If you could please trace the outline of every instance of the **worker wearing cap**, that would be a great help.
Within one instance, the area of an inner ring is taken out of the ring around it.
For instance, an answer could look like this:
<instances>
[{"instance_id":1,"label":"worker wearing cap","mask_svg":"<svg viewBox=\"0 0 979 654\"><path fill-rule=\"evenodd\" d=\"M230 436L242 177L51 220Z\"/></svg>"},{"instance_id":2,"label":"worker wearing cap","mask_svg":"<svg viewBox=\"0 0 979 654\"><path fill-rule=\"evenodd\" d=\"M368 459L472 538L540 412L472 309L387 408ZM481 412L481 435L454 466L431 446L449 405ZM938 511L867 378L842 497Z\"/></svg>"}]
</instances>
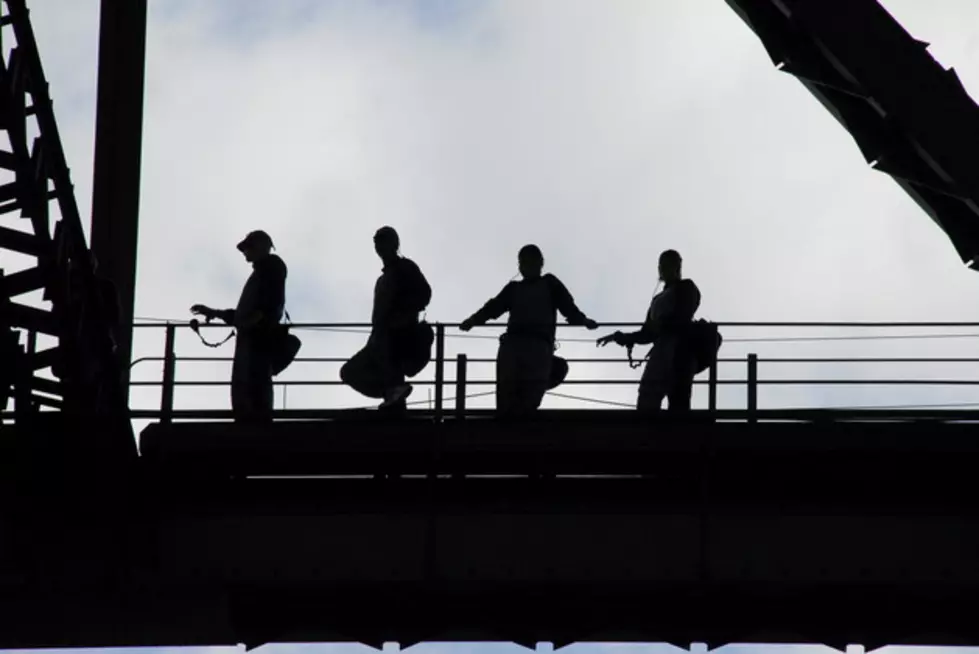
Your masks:
<instances>
[{"instance_id":1,"label":"worker wearing cap","mask_svg":"<svg viewBox=\"0 0 979 654\"><path fill-rule=\"evenodd\" d=\"M231 384L232 409L236 422L251 423L266 423L272 420L273 398L272 367L269 344L273 328L281 321L285 304L285 286L287 267L281 258L271 252L274 247L270 237L264 230L251 231L236 247L253 266L253 271L246 282L235 309L217 310L201 305L191 306L191 311L208 319L218 318L235 327L237 333Z\"/></svg>"}]
</instances>

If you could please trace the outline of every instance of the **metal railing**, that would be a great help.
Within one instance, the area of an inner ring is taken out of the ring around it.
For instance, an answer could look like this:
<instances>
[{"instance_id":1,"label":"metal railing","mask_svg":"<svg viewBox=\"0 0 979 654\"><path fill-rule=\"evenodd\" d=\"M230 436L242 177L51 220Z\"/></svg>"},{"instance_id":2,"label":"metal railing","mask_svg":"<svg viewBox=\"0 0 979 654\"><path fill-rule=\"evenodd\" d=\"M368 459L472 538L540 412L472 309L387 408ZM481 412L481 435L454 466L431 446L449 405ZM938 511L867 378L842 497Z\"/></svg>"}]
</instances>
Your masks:
<instances>
[{"instance_id":1,"label":"metal railing","mask_svg":"<svg viewBox=\"0 0 979 654\"><path fill-rule=\"evenodd\" d=\"M764 420L813 419L828 415L857 419L911 418L916 419L979 420L979 377L948 376L828 377L797 372L813 366L832 369L881 366L930 366L932 374L954 366L968 371L979 363L979 323L880 323L770 322L766 323L718 323L725 340L718 361L695 380L695 409L719 420ZM230 419L230 410L213 408L218 401L227 405L231 356L178 355L178 350L197 350L199 343L179 348L177 342L190 325L176 323L140 323L135 331L154 333L157 345L162 331L162 349L152 354L147 343L139 341L137 352L147 353L134 361L131 388L132 416L136 420ZM278 419L324 418L347 414L369 406L343 387L338 368L364 344L370 325L359 323L299 323L292 327L305 343L292 367L275 380ZM494 362L498 326L463 334L454 323L435 324L436 337L431 364L411 384L430 393L426 399L411 398L411 411L440 420L481 416L491 408L473 406L475 399L484 405L495 384L494 376L473 374ZM639 328L635 323L604 324L598 333L559 325L560 354L568 361L572 371L563 385L548 395L565 409L598 405L608 409L632 410L640 372L625 378L610 367L626 370L624 350L613 345L595 352L600 356L575 356L564 350L593 345L597 335L619 328ZM823 388L844 389L866 402L867 394L851 390L871 387L884 403L799 406L790 403L791 393L761 401L762 393L795 387L809 387L809 397L826 397ZM809 353L805 356L779 356L778 349L811 350L815 344L861 349L861 356ZM316 337L325 335L334 340L342 335L359 337L343 346L342 355L317 356ZM289 393L315 389L325 393L289 408ZM902 343L901 356L866 356L885 343ZM576 394L574 388L599 388L599 397ZM161 373L155 378L138 374L152 363ZM932 356L907 356L908 342L918 351ZM965 391L935 396L934 388ZM224 388L223 401L209 392ZM975 356L949 356L966 349ZM838 334L842 329L857 330L859 334ZM597 368L599 373L579 374L590 367ZM201 373L200 368L211 368L211 378ZM224 366L223 378L217 379L216 369ZM785 377L779 369L797 373Z\"/></svg>"}]
</instances>

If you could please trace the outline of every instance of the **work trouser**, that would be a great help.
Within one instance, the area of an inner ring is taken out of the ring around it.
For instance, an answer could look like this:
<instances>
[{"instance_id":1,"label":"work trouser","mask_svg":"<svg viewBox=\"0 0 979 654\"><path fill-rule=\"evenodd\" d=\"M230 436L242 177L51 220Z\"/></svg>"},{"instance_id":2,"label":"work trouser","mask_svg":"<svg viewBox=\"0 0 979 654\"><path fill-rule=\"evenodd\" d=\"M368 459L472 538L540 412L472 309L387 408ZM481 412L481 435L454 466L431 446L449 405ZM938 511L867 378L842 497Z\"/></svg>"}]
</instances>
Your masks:
<instances>
[{"instance_id":1,"label":"work trouser","mask_svg":"<svg viewBox=\"0 0 979 654\"><path fill-rule=\"evenodd\" d=\"M0 412L6 412L10 399L13 394L14 380L8 375L0 373Z\"/></svg>"},{"instance_id":2,"label":"work trouser","mask_svg":"<svg viewBox=\"0 0 979 654\"><path fill-rule=\"evenodd\" d=\"M538 409L549 385L554 349L550 341L537 337L505 334L501 341L498 352L496 366L496 402L497 410L500 415L509 417L530 414Z\"/></svg>"},{"instance_id":3,"label":"work trouser","mask_svg":"<svg viewBox=\"0 0 979 654\"><path fill-rule=\"evenodd\" d=\"M356 391L368 397L381 399L385 397L385 391L405 384L405 376L396 358L395 351L395 332L385 329L375 329L371 334L366 345L341 367L340 374L341 380Z\"/></svg>"},{"instance_id":4,"label":"work trouser","mask_svg":"<svg viewBox=\"0 0 979 654\"><path fill-rule=\"evenodd\" d=\"M0 411L6 411L9 401L13 394L13 390L20 372L20 367L24 365L21 354L18 337L16 332L5 330L0 332L0 361L4 361L0 368Z\"/></svg>"},{"instance_id":5,"label":"work trouser","mask_svg":"<svg viewBox=\"0 0 979 654\"><path fill-rule=\"evenodd\" d=\"M231 383L232 412L236 423L268 423L272 421L274 395L272 379L272 371L269 350L264 339L257 335L242 334L239 330L236 341Z\"/></svg>"},{"instance_id":6,"label":"work trouser","mask_svg":"<svg viewBox=\"0 0 979 654\"><path fill-rule=\"evenodd\" d=\"M646 363L639 385L637 408L641 413L652 414L661 411L663 399L668 399L668 411L672 414L690 411L695 362L692 355L679 337L663 337L655 344Z\"/></svg>"}]
</instances>

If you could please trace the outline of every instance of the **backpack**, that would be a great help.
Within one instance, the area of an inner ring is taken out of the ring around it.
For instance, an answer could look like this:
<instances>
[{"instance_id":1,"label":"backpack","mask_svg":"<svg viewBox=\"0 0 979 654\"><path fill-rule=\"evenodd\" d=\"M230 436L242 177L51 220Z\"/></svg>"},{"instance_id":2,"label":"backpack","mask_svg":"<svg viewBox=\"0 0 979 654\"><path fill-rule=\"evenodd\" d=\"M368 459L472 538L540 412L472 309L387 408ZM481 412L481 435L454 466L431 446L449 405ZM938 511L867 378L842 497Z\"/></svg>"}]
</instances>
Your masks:
<instances>
[{"instance_id":1,"label":"backpack","mask_svg":"<svg viewBox=\"0 0 979 654\"><path fill-rule=\"evenodd\" d=\"M405 376L411 378L420 373L430 362L432 355L432 348L435 338L434 329L425 319L401 330L395 335L395 343L394 347L397 360Z\"/></svg>"},{"instance_id":2,"label":"backpack","mask_svg":"<svg viewBox=\"0 0 979 654\"><path fill-rule=\"evenodd\" d=\"M399 274L401 286L398 292L402 294L403 307L410 310L421 312L425 310L431 301L432 290L430 285L422 272L415 262L404 257L401 261L402 268Z\"/></svg>"},{"instance_id":3,"label":"backpack","mask_svg":"<svg viewBox=\"0 0 979 654\"><path fill-rule=\"evenodd\" d=\"M428 364L432 357L432 348L435 338L434 329L425 319L400 329L393 336L393 356L405 376L411 378L419 374ZM423 312L431 301L432 289L420 269L411 259L403 258L400 260L399 281L399 295L398 306L404 310Z\"/></svg>"},{"instance_id":4,"label":"backpack","mask_svg":"<svg viewBox=\"0 0 979 654\"><path fill-rule=\"evenodd\" d=\"M300 339L290 332L291 319L286 311L284 316L288 322L276 324L271 332L269 345L270 362L273 376L277 376L291 364L300 350L302 343Z\"/></svg>"},{"instance_id":5,"label":"backpack","mask_svg":"<svg viewBox=\"0 0 979 654\"><path fill-rule=\"evenodd\" d=\"M552 390L562 384L568 375L569 367L567 360L559 356L553 354L551 368L547 390Z\"/></svg>"},{"instance_id":6,"label":"backpack","mask_svg":"<svg viewBox=\"0 0 979 654\"><path fill-rule=\"evenodd\" d=\"M695 374L703 372L717 361L717 356L723 340L716 324L701 318L692 322L689 328L689 343L695 363Z\"/></svg>"}]
</instances>

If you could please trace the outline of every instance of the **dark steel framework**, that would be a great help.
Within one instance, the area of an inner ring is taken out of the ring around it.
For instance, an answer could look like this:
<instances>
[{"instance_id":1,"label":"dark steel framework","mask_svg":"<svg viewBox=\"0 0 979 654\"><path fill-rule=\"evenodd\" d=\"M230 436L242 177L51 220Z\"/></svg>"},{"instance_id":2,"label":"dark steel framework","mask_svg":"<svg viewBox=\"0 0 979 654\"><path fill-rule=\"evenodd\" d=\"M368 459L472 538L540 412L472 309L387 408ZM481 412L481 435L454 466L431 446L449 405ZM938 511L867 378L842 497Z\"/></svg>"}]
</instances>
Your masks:
<instances>
[{"instance_id":1,"label":"dark steel framework","mask_svg":"<svg viewBox=\"0 0 979 654\"><path fill-rule=\"evenodd\" d=\"M5 224L0 227L0 249L34 260L32 265L10 275L0 274L0 332L3 338L0 392L5 406L12 386L18 421L30 421L42 407L51 407L73 416L126 415L120 385L111 373L113 356L106 336L108 332L108 309L98 288L56 123L46 80L24 0L3 0L0 24L3 39L14 41L8 59L0 64L0 124L10 148L0 150L0 166L8 180L0 188L0 214ZM20 299L38 292L51 308L40 309ZM92 392L94 378L101 379L101 401ZM39 336L55 343L39 351ZM20 342L20 333L31 334L26 343Z\"/></svg>"},{"instance_id":2,"label":"dark steel framework","mask_svg":"<svg viewBox=\"0 0 979 654\"><path fill-rule=\"evenodd\" d=\"M118 293L122 324L133 324L138 244L138 220L140 188L147 10L147 0L101 0L98 95L93 188L91 245L101 272L114 282ZM127 383L132 344L132 330L122 329L118 346L123 383Z\"/></svg>"},{"instance_id":3,"label":"dark steel framework","mask_svg":"<svg viewBox=\"0 0 979 654\"><path fill-rule=\"evenodd\" d=\"M961 259L972 268L979 268L979 166L975 163L979 145L979 108L964 88L954 69L944 69L927 51L928 44L914 39L876 0L726 0L759 37L776 67L797 77L853 137L866 161L874 168L891 176L948 235Z\"/></svg>"}]
</instances>

